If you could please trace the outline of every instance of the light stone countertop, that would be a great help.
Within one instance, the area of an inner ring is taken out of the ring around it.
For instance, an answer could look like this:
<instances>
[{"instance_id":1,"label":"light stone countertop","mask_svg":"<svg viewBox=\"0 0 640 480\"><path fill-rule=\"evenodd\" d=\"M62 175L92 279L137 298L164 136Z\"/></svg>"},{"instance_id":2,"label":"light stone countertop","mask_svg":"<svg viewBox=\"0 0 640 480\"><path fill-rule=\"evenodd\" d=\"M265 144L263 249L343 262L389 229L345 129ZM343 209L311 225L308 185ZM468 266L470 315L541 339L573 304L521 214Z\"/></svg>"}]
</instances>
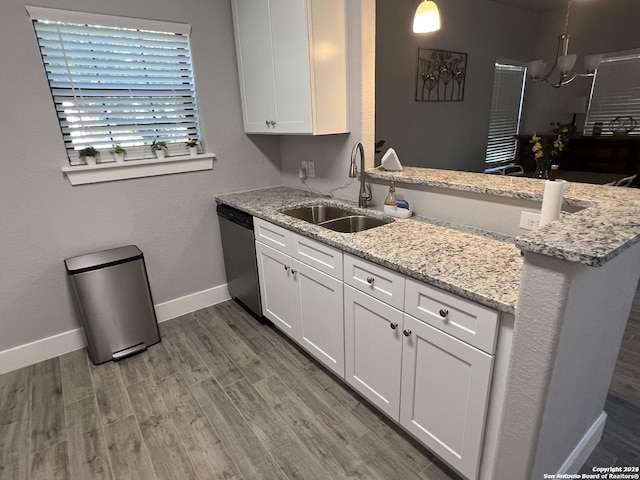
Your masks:
<instances>
[{"instance_id":1,"label":"light stone countertop","mask_svg":"<svg viewBox=\"0 0 640 480\"><path fill-rule=\"evenodd\" d=\"M563 216L559 220L537 230L516 237L515 244L521 249L592 266L601 266L620 253L640 241L640 189L605 186L568 182L564 194L564 204L584 208L579 212ZM376 179L488 194L499 196L542 201L545 181L513 176L493 175L411 167L404 167L402 172L388 172L378 169L367 169L368 176Z\"/></svg>"},{"instance_id":2,"label":"light stone countertop","mask_svg":"<svg viewBox=\"0 0 640 480\"><path fill-rule=\"evenodd\" d=\"M260 190L217 196L215 201L235 207L250 214L335 247L344 251L400 272L411 277L499 311L513 313L516 306L523 260L519 248L497 236L463 228L452 228L416 217L404 220L397 219L392 223L357 233L340 233L279 213L284 210L317 203L340 206L352 211L380 217L385 216L373 209L359 209L355 203L319 196L308 192L287 187L274 187Z\"/></svg>"}]
</instances>

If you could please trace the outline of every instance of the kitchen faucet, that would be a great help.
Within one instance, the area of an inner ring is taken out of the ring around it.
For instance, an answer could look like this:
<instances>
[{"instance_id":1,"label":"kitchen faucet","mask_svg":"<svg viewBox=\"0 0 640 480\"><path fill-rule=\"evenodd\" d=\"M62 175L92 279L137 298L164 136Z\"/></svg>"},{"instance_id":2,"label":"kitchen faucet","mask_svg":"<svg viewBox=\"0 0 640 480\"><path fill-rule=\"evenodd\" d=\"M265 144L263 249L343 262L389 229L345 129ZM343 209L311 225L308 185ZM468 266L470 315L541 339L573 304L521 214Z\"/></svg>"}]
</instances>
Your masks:
<instances>
[{"instance_id":1,"label":"kitchen faucet","mask_svg":"<svg viewBox=\"0 0 640 480\"><path fill-rule=\"evenodd\" d=\"M358 169L355 160L358 150L360 154L360 185L358 201L358 206L362 208L367 208L367 203L372 199L371 188L369 184L365 182L365 155L362 143L358 142L354 146L351 157L351 162L349 172L349 178L356 178L358 175Z\"/></svg>"}]
</instances>

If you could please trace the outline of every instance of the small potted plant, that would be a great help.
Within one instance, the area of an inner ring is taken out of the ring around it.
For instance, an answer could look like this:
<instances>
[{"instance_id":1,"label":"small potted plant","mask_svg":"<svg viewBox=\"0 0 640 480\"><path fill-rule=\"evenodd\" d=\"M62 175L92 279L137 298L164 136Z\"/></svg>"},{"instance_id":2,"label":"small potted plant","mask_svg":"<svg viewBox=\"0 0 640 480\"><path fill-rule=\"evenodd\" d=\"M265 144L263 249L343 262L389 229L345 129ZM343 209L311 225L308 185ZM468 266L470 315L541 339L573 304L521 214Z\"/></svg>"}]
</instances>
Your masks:
<instances>
[{"instance_id":1,"label":"small potted plant","mask_svg":"<svg viewBox=\"0 0 640 480\"><path fill-rule=\"evenodd\" d=\"M164 158L166 153L167 153L167 145L165 141L159 141L156 139L152 142L151 149L155 154L158 159L162 159Z\"/></svg>"},{"instance_id":2,"label":"small potted plant","mask_svg":"<svg viewBox=\"0 0 640 480\"><path fill-rule=\"evenodd\" d=\"M124 163L124 161L126 153L126 149L125 149L121 146L122 145L116 144L112 150L109 151L112 155L116 163Z\"/></svg>"},{"instance_id":3,"label":"small potted plant","mask_svg":"<svg viewBox=\"0 0 640 480\"><path fill-rule=\"evenodd\" d=\"M188 149L189 155L193 156L198 154L198 148L200 144L199 140L196 138L191 138L187 140L186 145Z\"/></svg>"},{"instance_id":4,"label":"small potted plant","mask_svg":"<svg viewBox=\"0 0 640 480\"><path fill-rule=\"evenodd\" d=\"M80 150L79 154L80 158L84 160L87 165L96 165L97 161L100 157L100 152L96 148L92 147L87 147L81 150Z\"/></svg>"}]
</instances>

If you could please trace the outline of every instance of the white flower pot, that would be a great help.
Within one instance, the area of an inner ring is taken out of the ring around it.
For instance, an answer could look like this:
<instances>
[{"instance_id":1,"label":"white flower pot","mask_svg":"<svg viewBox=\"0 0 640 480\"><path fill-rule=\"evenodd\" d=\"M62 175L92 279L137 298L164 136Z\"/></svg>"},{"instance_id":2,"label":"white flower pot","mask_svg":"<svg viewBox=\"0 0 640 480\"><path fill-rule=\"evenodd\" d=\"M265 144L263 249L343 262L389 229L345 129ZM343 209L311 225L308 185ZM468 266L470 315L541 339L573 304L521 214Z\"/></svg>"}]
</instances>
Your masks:
<instances>
[{"instance_id":1,"label":"white flower pot","mask_svg":"<svg viewBox=\"0 0 640 480\"><path fill-rule=\"evenodd\" d=\"M123 153L112 153L112 155L116 163L124 163L125 159L125 154Z\"/></svg>"},{"instance_id":2,"label":"white flower pot","mask_svg":"<svg viewBox=\"0 0 640 480\"><path fill-rule=\"evenodd\" d=\"M198 150L197 146L193 147L187 147L188 149L189 155L194 156L198 154Z\"/></svg>"},{"instance_id":3,"label":"white flower pot","mask_svg":"<svg viewBox=\"0 0 640 480\"><path fill-rule=\"evenodd\" d=\"M158 160L159 159L164 159L165 157L165 151L162 149L158 150L154 150L155 154Z\"/></svg>"},{"instance_id":4,"label":"white flower pot","mask_svg":"<svg viewBox=\"0 0 640 480\"><path fill-rule=\"evenodd\" d=\"M87 166L95 166L97 163L97 161L96 157L92 156L85 156L84 158Z\"/></svg>"}]
</instances>

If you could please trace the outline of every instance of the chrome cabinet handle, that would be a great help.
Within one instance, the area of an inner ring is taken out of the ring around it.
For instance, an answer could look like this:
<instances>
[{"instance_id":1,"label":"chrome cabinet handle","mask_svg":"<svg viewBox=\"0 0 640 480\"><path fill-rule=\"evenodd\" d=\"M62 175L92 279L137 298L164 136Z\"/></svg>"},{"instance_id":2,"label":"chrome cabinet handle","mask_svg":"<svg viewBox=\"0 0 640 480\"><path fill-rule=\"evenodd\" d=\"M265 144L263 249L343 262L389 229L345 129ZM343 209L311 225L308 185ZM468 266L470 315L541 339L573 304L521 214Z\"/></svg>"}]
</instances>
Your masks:
<instances>
[{"instance_id":1,"label":"chrome cabinet handle","mask_svg":"<svg viewBox=\"0 0 640 480\"><path fill-rule=\"evenodd\" d=\"M409 329L405 329L403 332L404 336L409 337L412 333L413 332Z\"/></svg>"},{"instance_id":2,"label":"chrome cabinet handle","mask_svg":"<svg viewBox=\"0 0 640 480\"><path fill-rule=\"evenodd\" d=\"M394 323L390 323L390 328L393 330L397 329L398 325L398 323L396 322L392 322Z\"/></svg>"},{"instance_id":3,"label":"chrome cabinet handle","mask_svg":"<svg viewBox=\"0 0 640 480\"><path fill-rule=\"evenodd\" d=\"M447 309L441 309L439 310L439 314L442 318L446 318L448 316L449 312Z\"/></svg>"},{"instance_id":4,"label":"chrome cabinet handle","mask_svg":"<svg viewBox=\"0 0 640 480\"><path fill-rule=\"evenodd\" d=\"M271 121L272 128L273 127L275 127L276 123L275 121Z\"/></svg>"},{"instance_id":5,"label":"chrome cabinet handle","mask_svg":"<svg viewBox=\"0 0 640 480\"><path fill-rule=\"evenodd\" d=\"M367 280L366 278L367 283L371 285L373 284L375 280L374 277L367 277Z\"/></svg>"},{"instance_id":6,"label":"chrome cabinet handle","mask_svg":"<svg viewBox=\"0 0 640 480\"><path fill-rule=\"evenodd\" d=\"M285 271L286 271L288 272L290 268L288 265L284 265L284 267Z\"/></svg>"},{"instance_id":7,"label":"chrome cabinet handle","mask_svg":"<svg viewBox=\"0 0 640 480\"><path fill-rule=\"evenodd\" d=\"M267 127L269 127L270 123L269 119L268 121L267 119L266 122L265 121Z\"/></svg>"},{"instance_id":8,"label":"chrome cabinet handle","mask_svg":"<svg viewBox=\"0 0 640 480\"><path fill-rule=\"evenodd\" d=\"M297 271L293 269L291 269L291 273L294 275L296 275Z\"/></svg>"}]
</instances>

